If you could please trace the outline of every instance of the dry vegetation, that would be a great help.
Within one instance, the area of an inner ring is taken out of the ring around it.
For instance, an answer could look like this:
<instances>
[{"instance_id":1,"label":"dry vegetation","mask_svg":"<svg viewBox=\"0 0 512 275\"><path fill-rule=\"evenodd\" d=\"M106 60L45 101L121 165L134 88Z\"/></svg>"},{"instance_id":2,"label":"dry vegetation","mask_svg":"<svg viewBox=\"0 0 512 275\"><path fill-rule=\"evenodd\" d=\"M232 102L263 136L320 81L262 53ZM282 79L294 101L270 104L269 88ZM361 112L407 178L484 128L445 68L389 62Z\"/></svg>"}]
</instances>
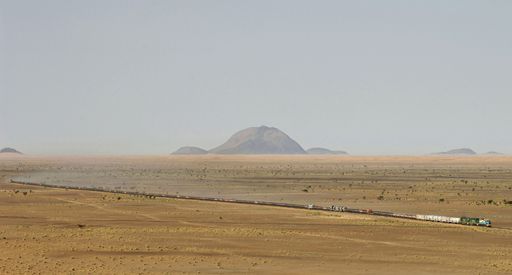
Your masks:
<instances>
[{"instance_id":1,"label":"dry vegetation","mask_svg":"<svg viewBox=\"0 0 512 275\"><path fill-rule=\"evenodd\" d=\"M406 273L512 273L512 158L504 157L397 157L393 158L345 157L201 157L70 158L14 157L0 159L0 210L0 242L5 249L0 250L0 273L138 273L157 272L184 273L249 272L272 273ZM265 207L175 200L22 186L5 183L10 177L47 183L95 186L110 189L150 192L191 194L323 204L335 204L412 213L482 216L492 219L497 228L492 229L439 224L336 213L325 213Z\"/></svg>"},{"instance_id":2,"label":"dry vegetation","mask_svg":"<svg viewBox=\"0 0 512 275\"><path fill-rule=\"evenodd\" d=\"M112 190L121 190L171 194L181 194L291 202L307 204L311 203L329 206L333 204L392 211L431 214L485 216L496 221L497 225L512 228L512 158L508 157L374 157L308 157L304 156L286 157L280 156L270 157L258 156L250 157L204 156L186 157L175 156L171 157L105 158L93 159L76 158L56 159L37 166L37 159L18 163L17 169L24 170L29 166L35 171L22 173L18 179L59 185L90 186Z\"/></svg>"}]
</instances>

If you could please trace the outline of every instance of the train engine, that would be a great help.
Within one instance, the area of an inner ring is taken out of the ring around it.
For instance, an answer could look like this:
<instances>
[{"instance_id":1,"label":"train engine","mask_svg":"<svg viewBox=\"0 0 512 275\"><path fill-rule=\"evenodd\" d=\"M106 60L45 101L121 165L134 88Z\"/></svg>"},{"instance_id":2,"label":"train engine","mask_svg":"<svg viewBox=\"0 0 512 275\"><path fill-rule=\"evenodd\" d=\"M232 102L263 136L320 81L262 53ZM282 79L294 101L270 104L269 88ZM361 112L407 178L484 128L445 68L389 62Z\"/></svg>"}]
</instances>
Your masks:
<instances>
[{"instance_id":1,"label":"train engine","mask_svg":"<svg viewBox=\"0 0 512 275\"><path fill-rule=\"evenodd\" d=\"M469 225L473 225L482 226L491 227L491 221L487 219L476 218L466 217L461 217L460 220L460 224Z\"/></svg>"}]
</instances>

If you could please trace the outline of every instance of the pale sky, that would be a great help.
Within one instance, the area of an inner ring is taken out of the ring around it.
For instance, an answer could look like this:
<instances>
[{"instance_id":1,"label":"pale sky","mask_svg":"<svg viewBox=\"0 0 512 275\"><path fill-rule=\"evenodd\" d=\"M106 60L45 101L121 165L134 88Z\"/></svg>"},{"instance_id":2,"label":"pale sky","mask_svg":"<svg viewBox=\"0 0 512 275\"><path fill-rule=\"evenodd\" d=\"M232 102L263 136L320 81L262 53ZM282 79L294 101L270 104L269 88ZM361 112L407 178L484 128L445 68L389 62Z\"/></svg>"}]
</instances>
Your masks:
<instances>
[{"instance_id":1,"label":"pale sky","mask_svg":"<svg viewBox=\"0 0 512 275\"><path fill-rule=\"evenodd\" d=\"M29 154L167 154L184 145L194 145L209 149L222 143L235 132L246 127L265 125L280 128L304 147L324 147L348 151L356 155L389 154L423 154L462 147L469 147L479 152L496 151L512 154L512 1L432 1L299 1L295 0L249 1L107 1L51 1L0 0L0 147L10 146Z\"/></svg>"}]
</instances>

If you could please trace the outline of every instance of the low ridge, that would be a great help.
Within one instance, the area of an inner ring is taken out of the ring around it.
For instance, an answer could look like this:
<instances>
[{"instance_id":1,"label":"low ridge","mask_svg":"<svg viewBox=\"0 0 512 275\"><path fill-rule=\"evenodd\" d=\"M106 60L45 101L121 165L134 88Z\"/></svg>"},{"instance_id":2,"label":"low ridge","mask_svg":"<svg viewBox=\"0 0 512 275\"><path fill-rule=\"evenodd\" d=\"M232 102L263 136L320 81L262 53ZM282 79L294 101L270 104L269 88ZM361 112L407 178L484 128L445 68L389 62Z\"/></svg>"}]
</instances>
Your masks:
<instances>
[{"instance_id":1,"label":"low ridge","mask_svg":"<svg viewBox=\"0 0 512 275\"><path fill-rule=\"evenodd\" d=\"M185 146L180 148L171 154L176 155L200 155L207 154L208 152L208 151L198 147L190 146Z\"/></svg>"},{"instance_id":2,"label":"low ridge","mask_svg":"<svg viewBox=\"0 0 512 275\"><path fill-rule=\"evenodd\" d=\"M7 153L22 154L22 153L12 148L8 147L2 149L1 148L0 153Z\"/></svg>"},{"instance_id":3,"label":"low ridge","mask_svg":"<svg viewBox=\"0 0 512 275\"><path fill-rule=\"evenodd\" d=\"M443 152L436 153L434 154L443 155L476 155L477 153L471 149L469 148L458 148L460 149L455 149Z\"/></svg>"},{"instance_id":4,"label":"low ridge","mask_svg":"<svg viewBox=\"0 0 512 275\"><path fill-rule=\"evenodd\" d=\"M498 152L494 151L490 151L484 154L485 155L503 155L503 153Z\"/></svg>"},{"instance_id":5,"label":"low ridge","mask_svg":"<svg viewBox=\"0 0 512 275\"><path fill-rule=\"evenodd\" d=\"M344 155L349 154L345 151L336 150L331 150L326 148L316 147L308 149L305 151L309 154L316 155Z\"/></svg>"}]
</instances>

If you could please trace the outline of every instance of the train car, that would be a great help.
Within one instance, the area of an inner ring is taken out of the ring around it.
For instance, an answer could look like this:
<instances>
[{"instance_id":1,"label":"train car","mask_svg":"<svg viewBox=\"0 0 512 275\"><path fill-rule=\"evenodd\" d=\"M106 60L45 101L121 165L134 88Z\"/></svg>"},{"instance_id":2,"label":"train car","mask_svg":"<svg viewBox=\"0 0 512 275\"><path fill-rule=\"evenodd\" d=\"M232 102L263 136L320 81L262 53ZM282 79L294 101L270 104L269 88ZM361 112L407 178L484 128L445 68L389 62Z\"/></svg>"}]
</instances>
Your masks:
<instances>
[{"instance_id":1,"label":"train car","mask_svg":"<svg viewBox=\"0 0 512 275\"><path fill-rule=\"evenodd\" d=\"M332 205L331 207L331 211L340 212L344 212L346 208L345 206L340 206Z\"/></svg>"},{"instance_id":2,"label":"train car","mask_svg":"<svg viewBox=\"0 0 512 275\"><path fill-rule=\"evenodd\" d=\"M481 226L491 227L492 225L491 221L487 219L480 219L479 224Z\"/></svg>"},{"instance_id":3,"label":"train car","mask_svg":"<svg viewBox=\"0 0 512 275\"><path fill-rule=\"evenodd\" d=\"M449 223L458 223L460 222L460 218L449 217L445 216L431 215L424 215L418 214L417 216L416 214L416 219L421 220L438 222Z\"/></svg>"},{"instance_id":4,"label":"train car","mask_svg":"<svg viewBox=\"0 0 512 275\"><path fill-rule=\"evenodd\" d=\"M460 223L461 218L453 217L449 217L449 223L457 224L461 224Z\"/></svg>"},{"instance_id":5,"label":"train car","mask_svg":"<svg viewBox=\"0 0 512 275\"><path fill-rule=\"evenodd\" d=\"M416 215L412 214L395 213L392 213L392 217L402 218L409 219L416 219Z\"/></svg>"},{"instance_id":6,"label":"train car","mask_svg":"<svg viewBox=\"0 0 512 275\"><path fill-rule=\"evenodd\" d=\"M491 227L491 221L487 219L476 218L466 217L461 217L460 220L460 224L468 225L472 225L481 226Z\"/></svg>"}]
</instances>

